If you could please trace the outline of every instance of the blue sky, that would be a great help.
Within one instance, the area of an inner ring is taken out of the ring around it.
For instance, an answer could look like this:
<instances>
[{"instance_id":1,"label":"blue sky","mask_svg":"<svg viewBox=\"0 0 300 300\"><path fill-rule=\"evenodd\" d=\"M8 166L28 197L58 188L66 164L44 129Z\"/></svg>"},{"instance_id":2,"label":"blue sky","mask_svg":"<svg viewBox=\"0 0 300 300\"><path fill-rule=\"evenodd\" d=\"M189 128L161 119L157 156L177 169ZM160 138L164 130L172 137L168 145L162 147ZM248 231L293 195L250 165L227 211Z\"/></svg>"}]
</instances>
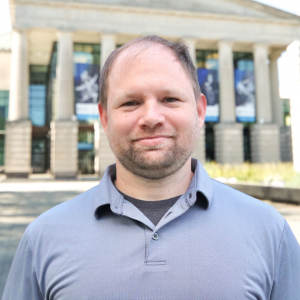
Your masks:
<instances>
[{"instance_id":1,"label":"blue sky","mask_svg":"<svg viewBox=\"0 0 300 300\"><path fill-rule=\"evenodd\" d=\"M300 0L255 0L258 2L266 4L297 15L300 15ZM9 10L8 0L0 0L0 34L6 33L11 31L11 24ZM280 85L283 86L288 79L288 70L286 67L287 64L285 63L287 58L284 52L282 56L279 60L279 77Z\"/></svg>"},{"instance_id":2,"label":"blue sky","mask_svg":"<svg viewBox=\"0 0 300 300\"><path fill-rule=\"evenodd\" d=\"M256 2L259 2L267 5L272 6L279 9L284 10L291 13L298 15L300 15L300 1L298 0L256 0Z\"/></svg>"}]
</instances>

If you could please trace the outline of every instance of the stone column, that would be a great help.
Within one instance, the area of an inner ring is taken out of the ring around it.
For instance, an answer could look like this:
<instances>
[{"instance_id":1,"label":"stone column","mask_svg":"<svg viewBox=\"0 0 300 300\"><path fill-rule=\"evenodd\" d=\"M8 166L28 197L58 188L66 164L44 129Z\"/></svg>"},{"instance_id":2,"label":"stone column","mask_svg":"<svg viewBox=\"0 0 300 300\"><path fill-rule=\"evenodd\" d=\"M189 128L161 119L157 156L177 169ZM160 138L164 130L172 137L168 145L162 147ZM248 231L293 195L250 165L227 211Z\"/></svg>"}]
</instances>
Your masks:
<instances>
[{"instance_id":1,"label":"stone column","mask_svg":"<svg viewBox=\"0 0 300 300\"><path fill-rule=\"evenodd\" d=\"M31 141L32 125L28 118L29 105L28 98L29 75L28 58L28 53L27 36L26 31L18 31L14 30L12 34L11 53L11 68L10 87L9 110L8 120L6 124L5 149L5 172L8 177L28 177L28 174L31 173Z\"/></svg>"},{"instance_id":2,"label":"stone column","mask_svg":"<svg viewBox=\"0 0 300 300\"><path fill-rule=\"evenodd\" d=\"M205 164L206 160L205 147L205 123L204 123L200 131L200 133L197 145L192 155L192 157L197 159L203 164Z\"/></svg>"},{"instance_id":3,"label":"stone column","mask_svg":"<svg viewBox=\"0 0 300 300\"><path fill-rule=\"evenodd\" d=\"M297 93L297 97L295 92L293 95L290 100L291 102L291 106L290 104L291 110L291 122L292 138L293 158L294 168L299 174L300 172L300 120L299 115L300 107L300 79L297 86L299 90Z\"/></svg>"},{"instance_id":4,"label":"stone column","mask_svg":"<svg viewBox=\"0 0 300 300\"><path fill-rule=\"evenodd\" d=\"M95 149L95 159L94 164L95 172L101 177L102 177L104 173L106 168L110 165L115 163L116 161L115 156L110 147L109 144L108 140L101 123L102 122L98 121L94 123L95 143L94 145Z\"/></svg>"},{"instance_id":5,"label":"stone column","mask_svg":"<svg viewBox=\"0 0 300 300\"><path fill-rule=\"evenodd\" d=\"M113 50L114 51L116 48L116 36L113 34L102 34L101 39L101 69L102 69L104 65L106 60Z\"/></svg>"},{"instance_id":6,"label":"stone column","mask_svg":"<svg viewBox=\"0 0 300 300\"><path fill-rule=\"evenodd\" d=\"M255 75L256 93L257 121L258 123L252 126L250 135L251 139L251 156L253 162L260 163L279 162L280 155L279 140L279 126L273 123L273 113L271 97L270 73L269 49L268 45L262 44L256 44L254 47L254 59Z\"/></svg>"},{"instance_id":7,"label":"stone column","mask_svg":"<svg viewBox=\"0 0 300 300\"><path fill-rule=\"evenodd\" d=\"M200 134L197 145L192 155L192 157L196 158L197 159L203 164L204 164L206 160L205 153L205 123L201 129ZM184 43L188 46L190 56L195 67L197 69L196 49L196 39L189 38L185 38L183 39Z\"/></svg>"},{"instance_id":8,"label":"stone column","mask_svg":"<svg viewBox=\"0 0 300 300\"><path fill-rule=\"evenodd\" d=\"M290 86L290 100L291 122L292 143L293 153L293 158L294 168L296 172L300 173L300 120L299 116L300 106L300 68L299 70L300 62L300 40L299 40L292 43L287 49L289 59L290 81L291 79Z\"/></svg>"},{"instance_id":9,"label":"stone column","mask_svg":"<svg viewBox=\"0 0 300 300\"><path fill-rule=\"evenodd\" d=\"M244 161L243 154L243 128L242 124L236 123L235 108L234 78L234 71L232 47L232 43L227 41L219 41L219 71L220 93L220 122L214 126L215 144L215 155L217 163L227 164L240 164Z\"/></svg>"},{"instance_id":10,"label":"stone column","mask_svg":"<svg viewBox=\"0 0 300 300\"><path fill-rule=\"evenodd\" d=\"M279 141L280 161L291 161L292 159L291 131L289 127L284 126L283 100L280 98L279 91L278 63L278 59L281 55L281 51L273 51L270 56L270 75L271 93L271 97L272 111L273 121L279 128Z\"/></svg>"},{"instance_id":11,"label":"stone column","mask_svg":"<svg viewBox=\"0 0 300 300\"><path fill-rule=\"evenodd\" d=\"M107 167L115 162L115 157L109 145L108 140L103 129L100 121L94 123L94 143L95 151L94 168L96 173L101 177ZM102 34L101 39L101 70L104 65L106 60L113 50L114 51L116 48L116 36L113 34Z\"/></svg>"},{"instance_id":12,"label":"stone column","mask_svg":"<svg viewBox=\"0 0 300 300\"><path fill-rule=\"evenodd\" d=\"M78 162L78 152L77 148L78 140L78 124L74 115L74 95L73 62L73 45L72 34L68 32L58 32L58 39L57 65L56 72L56 91L54 119L51 123L51 170L55 178L74 178L77 176Z\"/></svg>"},{"instance_id":13,"label":"stone column","mask_svg":"<svg viewBox=\"0 0 300 300\"><path fill-rule=\"evenodd\" d=\"M255 44L254 47L254 61L255 75L256 95L257 117L257 121L261 124L268 123L272 123L273 119L272 116L271 93L270 83L269 54L269 49L268 45L262 44Z\"/></svg>"},{"instance_id":14,"label":"stone column","mask_svg":"<svg viewBox=\"0 0 300 300\"><path fill-rule=\"evenodd\" d=\"M235 112L235 104L234 81L234 67L233 62L232 43L230 42L221 41L219 44L219 71L220 93L220 122L225 123L233 123L236 121Z\"/></svg>"},{"instance_id":15,"label":"stone column","mask_svg":"<svg viewBox=\"0 0 300 300\"><path fill-rule=\"evenodd\" d=\"M280 127L284 126L283 106L283 102L279 94L279 87L278 66L278 59L281 55L281 52L273 52L270 56L270 73L271 95L271 100L272 106L273 122L276 124Z\"/></svg>"},{"instance_id":16,"label":"stone column","mask_svg":"<svg viewBox=\"0 0 300 300\"><path fill-rule=\"evenodd\" d=\"M184 38L186 39L183 39L185 44L188 46L189 52L190 55L192 60L195 67L197 68L196 51L196 39L188 38Z\"/></svg>"}]
</instances>

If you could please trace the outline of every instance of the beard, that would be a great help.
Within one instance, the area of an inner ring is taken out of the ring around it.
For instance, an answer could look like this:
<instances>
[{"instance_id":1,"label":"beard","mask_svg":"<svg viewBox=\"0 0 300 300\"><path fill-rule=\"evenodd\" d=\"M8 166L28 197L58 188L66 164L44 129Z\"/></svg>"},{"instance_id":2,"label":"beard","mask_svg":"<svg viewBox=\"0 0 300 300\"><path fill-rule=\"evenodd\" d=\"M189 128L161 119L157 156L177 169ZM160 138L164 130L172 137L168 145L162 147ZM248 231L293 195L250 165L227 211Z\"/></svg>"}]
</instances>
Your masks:
<instances>
[{"instance_id":1,"label":"beard","mask_svg":"<svg viewBox=\"0 0 300 300\"><path fill-rule=\"evenodd\" d=\"M110 146L115 155L124 168L136 175L143 178L155 180L165 178L173 174L181 168L191 156L196 146L200 131L200 127L197 121L196 121L189 132L182 134L182 136L175 131L167 134L172 140L172 144L168 143L149 147L136 145L136 141L141 136L144 138L162 134L166 135L160 128L150 129L146 129L138 137L132 134L127 137L125 143L116 137L114 133L109 131L108 138ZM156 152L154 156L152 152Z\"/></svg>"}]
</instances>

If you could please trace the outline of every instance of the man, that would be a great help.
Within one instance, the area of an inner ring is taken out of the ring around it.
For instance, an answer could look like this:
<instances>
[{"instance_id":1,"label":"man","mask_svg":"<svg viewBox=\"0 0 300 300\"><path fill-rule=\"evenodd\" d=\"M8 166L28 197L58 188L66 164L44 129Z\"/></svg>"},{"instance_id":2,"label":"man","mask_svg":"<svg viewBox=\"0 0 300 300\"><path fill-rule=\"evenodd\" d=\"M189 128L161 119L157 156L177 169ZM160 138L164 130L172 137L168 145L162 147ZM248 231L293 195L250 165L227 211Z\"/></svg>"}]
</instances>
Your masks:
<instances>
[{"instance_id":1,"label":"man","mask_svg":"<svg viewBox=\"0 0 300 300\"><path fill-rule=\"evenodd\" d=\"M287 223L272 207L211 179L198 161L191 159L205 115L206 101L200 91L195 70L187 49L182 43L172 43L155 36L151 36L134 40L113 52L108 59L101 73L99 110L102 124L116 158L116 164L107 169L99 185L75 198L56 207L43 214L28 226L15 256L4 293L3 300L28 299L192 299L260 299L293 300L300 299L300 252L299 245Z\"/></svg>"}]
</instances>

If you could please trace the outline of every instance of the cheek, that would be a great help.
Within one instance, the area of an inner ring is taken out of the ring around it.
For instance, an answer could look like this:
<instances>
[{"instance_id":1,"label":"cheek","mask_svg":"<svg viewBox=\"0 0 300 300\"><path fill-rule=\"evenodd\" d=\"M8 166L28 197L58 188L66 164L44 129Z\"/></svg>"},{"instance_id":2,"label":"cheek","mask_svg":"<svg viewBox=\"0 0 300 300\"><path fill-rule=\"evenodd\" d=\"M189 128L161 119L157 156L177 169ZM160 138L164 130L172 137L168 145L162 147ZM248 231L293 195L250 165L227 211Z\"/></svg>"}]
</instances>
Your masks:
<instances>
[{"instance_id":1,"label":"cheek","mask_svg":"<svg viewBox=\"0 0 300 300\"><path fill-rule=\"evenodd\" d=\"M118 136L120 139L126 137L133 129L133 124L132 120L129 119L131 118L124 118L123 116L119 116L117 115L109 119L108 126L108 130L109 134L113 134L114 136Z\"/></svg>"},{"instance_id":2,"label":"cheek","mask_svg":"<svg viewBox=\"0 0 300 300\"><path fill-rule=\"evenodd\" d=\"M195 111L193 110L186 110L176 114L172 117L172 122L177 129L177 130L182 131L189 130L193 127L194 127L197 121L196 117L197 115Z\"/></svg>"}]
</instances>

